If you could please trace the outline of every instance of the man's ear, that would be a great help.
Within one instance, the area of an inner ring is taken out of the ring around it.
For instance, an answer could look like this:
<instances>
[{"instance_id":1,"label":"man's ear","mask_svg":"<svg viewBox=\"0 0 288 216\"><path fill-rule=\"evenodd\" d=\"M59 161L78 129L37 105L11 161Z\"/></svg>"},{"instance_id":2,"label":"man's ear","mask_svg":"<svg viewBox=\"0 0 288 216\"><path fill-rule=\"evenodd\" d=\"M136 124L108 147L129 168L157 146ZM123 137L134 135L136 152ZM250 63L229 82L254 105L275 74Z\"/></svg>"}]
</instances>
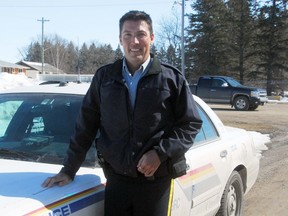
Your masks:
<instances>
[{"instance_id":1,"label":"man's ear","mask_svg":"<svg viewBox=\"0 0 288 216\"><path fill-rule=\"evenodd\" d=\"M154 39L154 34L151 34L150 36L151 44L149 45L153 45Z\"/></svg>"}]
</instances>

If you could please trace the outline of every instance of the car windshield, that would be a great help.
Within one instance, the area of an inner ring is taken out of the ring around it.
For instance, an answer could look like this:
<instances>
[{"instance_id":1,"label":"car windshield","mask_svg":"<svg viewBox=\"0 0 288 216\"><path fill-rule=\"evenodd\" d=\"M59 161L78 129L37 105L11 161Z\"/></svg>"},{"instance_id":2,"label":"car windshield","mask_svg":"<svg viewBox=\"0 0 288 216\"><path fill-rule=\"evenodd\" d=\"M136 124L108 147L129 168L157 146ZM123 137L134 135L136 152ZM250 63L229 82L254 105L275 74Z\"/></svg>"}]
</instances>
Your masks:
<instances>
[{"instance_id":1,"label":"car windshield","mask_svg":"<svg viewBox=\"0 0 288 216\"><path fill-rule=\"evenodd\" d=\"M239 87L243 85L241 84L237 81L231 78L227 78L228 83L233 87Z\"/></svg>"},{"instance_id":2,"label":"car windshield","mask_svg":"<svg viewBox=\"0 0 288 216\"><path fill-rule=\"evenodd\" d=\"M83 97L79 95L60 94L24 93L18 94L0 94L0 158L12 159L39 162L58 164L62 164L72 134L74 129L75 122ZM88 167L95 166L95 148L91 148L88 153L85 161L82 165Z\"/></svg>"}]
</instances>

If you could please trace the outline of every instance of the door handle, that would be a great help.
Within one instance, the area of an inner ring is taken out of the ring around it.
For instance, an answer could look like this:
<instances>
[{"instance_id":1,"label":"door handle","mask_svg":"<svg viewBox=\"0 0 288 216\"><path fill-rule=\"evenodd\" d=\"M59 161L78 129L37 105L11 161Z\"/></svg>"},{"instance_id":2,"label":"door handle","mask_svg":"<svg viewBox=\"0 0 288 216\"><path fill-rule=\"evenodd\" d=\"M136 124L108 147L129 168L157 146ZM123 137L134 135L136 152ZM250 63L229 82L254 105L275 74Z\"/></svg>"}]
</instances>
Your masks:
<instances>
[{"instance_id":1,"label":"door handle","mask_svg":"<svg viewBox=\"0 0 288 216\"><path fill-rule=\"evenodd\" d=\"M228 154L227 150L224 150L220 152L220 156L221 158L225 158Z\"/></svg>"}]
</instances>

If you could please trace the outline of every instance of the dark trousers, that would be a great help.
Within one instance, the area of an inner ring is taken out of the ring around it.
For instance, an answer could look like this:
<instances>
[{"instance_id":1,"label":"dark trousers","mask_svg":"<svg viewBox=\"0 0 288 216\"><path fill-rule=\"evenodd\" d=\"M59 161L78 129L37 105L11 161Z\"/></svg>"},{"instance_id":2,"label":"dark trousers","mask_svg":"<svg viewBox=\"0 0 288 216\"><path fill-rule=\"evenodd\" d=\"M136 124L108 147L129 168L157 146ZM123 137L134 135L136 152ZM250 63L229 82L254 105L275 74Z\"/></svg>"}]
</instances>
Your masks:
<instances>
[{"instance_id":1,"label":"dark trousers","mask_svg":"<svg viewBox=\"0 0 288 216\"><path fill-rule=\"evenodd\" d=\"M158 179L152 180L147 179L143 176L138 178L132 178L120 176L116 174L113 174L108 177L106 185L105 194L105 216L171 216L171 207L173 195L173 181L169 178Z\"/></svg>"}]
</instances>

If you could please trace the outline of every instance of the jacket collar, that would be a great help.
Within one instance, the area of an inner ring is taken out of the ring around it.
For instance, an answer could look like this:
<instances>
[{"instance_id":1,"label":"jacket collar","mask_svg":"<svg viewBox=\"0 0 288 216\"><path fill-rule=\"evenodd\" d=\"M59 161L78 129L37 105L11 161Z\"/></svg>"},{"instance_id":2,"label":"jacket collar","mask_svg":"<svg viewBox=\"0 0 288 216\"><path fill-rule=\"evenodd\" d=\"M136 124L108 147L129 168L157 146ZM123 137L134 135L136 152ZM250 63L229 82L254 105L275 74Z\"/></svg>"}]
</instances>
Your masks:
<instances>
[{"instance_id":1,"label":"jacket collar","mask_svg":"<svg viewBox=\"0 0 288 216\"><path fill-rule=\"evenodd\" d=\"M113 77L113 79L118 80L118 81L123 80L122 73L123 63L123 59L120 59L116 61L111 65L111 77ZM153 59L152 62L151 66L147 72L145 76L148 76L153 74L157 74L161 72L162 72L161 65L160 61L152 54L150 54L151 58Z\"/></svg>"}]
</instances>

